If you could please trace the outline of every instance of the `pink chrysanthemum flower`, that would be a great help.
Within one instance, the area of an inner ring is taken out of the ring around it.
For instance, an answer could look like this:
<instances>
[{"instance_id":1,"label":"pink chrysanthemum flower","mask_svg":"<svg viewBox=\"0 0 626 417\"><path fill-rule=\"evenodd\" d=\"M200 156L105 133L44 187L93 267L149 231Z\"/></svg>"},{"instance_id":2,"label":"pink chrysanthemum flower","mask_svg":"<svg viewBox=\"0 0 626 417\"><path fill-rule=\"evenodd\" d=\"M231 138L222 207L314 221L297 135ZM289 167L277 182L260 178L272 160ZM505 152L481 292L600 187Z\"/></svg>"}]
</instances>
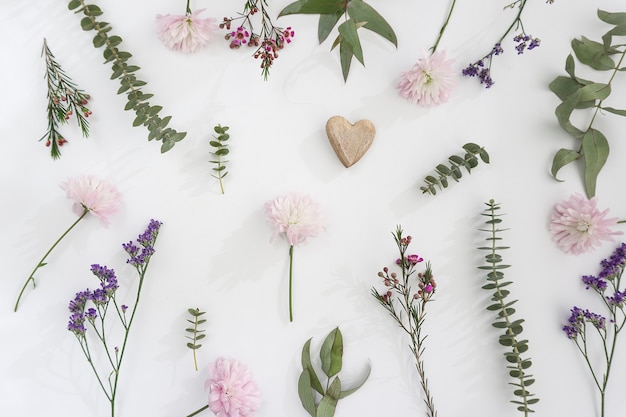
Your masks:
<instances>
[{"instance_id":1,"label":"pink chrysanthemum flower","mask_svg":"<svg viewBox=\"0 0 626 417\"><path fill-rule=\"evenodd\" d=\"M624 234L620 231L614 231L610 228L617 224L617 218L606 219L609 209L601 211L597 208L597 196L589 199L576 192L567 200L554 206L549 228L553 239L561 250L567 253L576 254L591 252L605 241L613 241L612 235Z\"/></svg>"},{"instance_id":2,"label":"pink chrysanthemum flower","mask_svg":"<svg viewBox=\"0 0 626 417\"><path fill-rule=\"evenodd\" d=\"M266 220L275 227L275 232L273 237L279 235L287 240L290 246L289 251L290 266L289 267L289 320L293 322L292 292L293 270L293 252L294 246L304 242L307 238L316 236L325 229L323 218L319 204L306 194L291 193L265 203L265 208Z\"/></svg>"},{"instance_id":3,"label":"pink chrysanthemum flower","mask_svg":"<svg viewBox=\"0 0 626 417\"><path fill-rule=\"evenodd\" d=\"M59 186L66 192L67 198L74 200L73 211L81 217L86 209L95 216L99 218L104 225L108 225L110 216L118 210L120 203L120 194L114 186L105 181L100 180L93 176L80 176L82 177L72 178Z\"/></svg>"},{"instance_id":4,"label":"pink chrysanthemum flower","mask_svg":"<svg viewBox=\"0 0 626 417\"><path fill-rule=\"evenodd\" d=\"M214 18L201 18L197 16L206 9L200 9L193 12L189 12L184 15L157 15L156 21L158 38L171 50L180 51L184 53L192 53L207 44L218 27Z\"/></svg>"},{"instance_id":5,"label":"pink chrysanthemum flower","mask_svg":"<svg viewBox=\"0 0 626 417\"><path fill-rule=\"evenodd\" d=\"M250 371L242 364L236 360L221 357L209 366L209 379L206 381L205 388L209 390L209 397L208 404L211 411L218 417L251 417L258 410L261 404L260 390L258 388L256 383L252 378Z\"/></svg>"},{"instance_id":6,"label":"pink chrysanthemum flower","mask_svg":"<svg viewBox=\"0 0 626 417\"><path fill-rule=\"evenodd\" d=\"M279 235L286 238L290 246L297 245L304 242L307 238L316 236L324 230L324 222L319 204L306 194L291 193L265 203L266 220L275 227L275 235Z\"/></svg>"},{"instance_id":7,"label":"pink chrysanthemum flower","mask_svg":"<svg viewBox=\"0 0 626 417\"><path fill-rule=\"evenodd\" d=\"M438 51L430 55L420 59L417 62L410 71L402 73L398 87L400 91L400 95L415 104L425 106L438 105L448 100L455 85L454 78L455 72L452 67L452 60L445 60L446 56L445 51Z\"/></svg>"}]
</instances>

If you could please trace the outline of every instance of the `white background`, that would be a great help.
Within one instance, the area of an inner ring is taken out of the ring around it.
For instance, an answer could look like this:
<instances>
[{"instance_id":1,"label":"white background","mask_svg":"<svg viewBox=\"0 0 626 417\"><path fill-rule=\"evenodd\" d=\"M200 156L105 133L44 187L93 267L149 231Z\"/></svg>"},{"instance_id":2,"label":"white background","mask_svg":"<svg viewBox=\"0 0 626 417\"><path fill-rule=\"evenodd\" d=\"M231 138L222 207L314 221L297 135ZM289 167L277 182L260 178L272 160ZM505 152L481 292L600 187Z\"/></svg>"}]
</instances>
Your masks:
<instances>
[{"instance_id":1,"label":"white background","mask_svg":"<svg viewBox=\"0 0 626 417\"><path fill-rule=\"evenodd\" d=\"M561 330L572 305L593 307L595 299L578 280L581 275L598 273L598 263L616 247L608 242L591 255L565 255L551 241L547 223L554 204L583 189L580 170L573 165L562 169L560 184L548 174L552 158L557 149L575 144L558 126L553 110L560 102L548 89L549 81L562 74L572 39L583 35L596 40L609 28L595 17L596 8L623 12L623 0L558 0L552 5L530 1L523 18L526 32L542 39L541 47L517 57L511 35L504 42L505 53L494 60L492 74L496 84L490 91L460 75L450 102L435 108L419 108L400 97L395 87L400 73L409 69L434 42L450 2L408 1L370 1L398 33L398 49L372 33L362 33L366 69L354 62L347 84L342 79L337 51L329 52L332 38L320 46L316 40L317 16L287 16L275 23L295 28L295 41L282 51L266 83L249 49L230 50L220 31L208 47L191 56L169 51L155 36L155 15L184 13L185 1L99 1L114 34L123 37L122 49L130 51L155 105L163 105L162 116L173 115L171 126L189 135L166 154L160 154L160 143L148 142L145 127L132 128L133 113L123 111L126 97L116 95L119 84L91 42L94 33L80 30L80 18L66 8L67 1L4 1L0 4L1 82L0 225L0 416L108 416L107 404L72 334L66 330L69 301L76 292L96 284L88 265L99 262L117 270L121 285L119 297L130 296L135 276L120 245L142 232L151 217L163 222L121 373L116 416L183 417L205 404L206 365L220 356L237 358L249 367L264 394L258 417L306 416L297 393L301 346L312 336L314 353L329 330L339 325L345 340L344 381L353 383L371 362L371 378L355 395L340 401L336 416L411 416L424 414L421 392L406 338L369 293L382 266L393 266L397 250L390 234L399 223L415 240L410 250L431 261L439 287L426 320L426 371L440 417L475 415L497 417L517 415L505 363L483 285L481 242L484 203L492 198L501 203L509 231L502 234L511 249L504 253L519 318L524 318L537 396L536 415L596 417L597 396L581 357ZM60 160L53 161L40 138L46 129L44 63L40 54L43 36L72 80L93 96L90 139L83 139L74 124L61 129L69 141ZM263 203L290 191L307 192L323 206L327 231L295 249L295 322L287 322L288 247L286 241L270 241L271 230L264 220ZM11 309L24 280L48 247L76 219L59 183L80 174L93 174L118 186L123 203L108 229L89 216L58 246L38 275L38 289L27 293L17 314ZM505 1L460 1L439 49L446 49L458 70L487 53L512 20L515 11L503 9ZM623 191L624 119L608 114L595 123L611 142L611 155L598 181L600 208L610 208L613 216L626 218L626 197ZM333 152L323 128L332 115L371 120L378 129L374 143L361 161L347 170ZM419 188L425 175L470 141L485 146L492 158L436 196L422 195ZM231 142L225 196L211 175L209 139L217 123L230 126ZM198 353L202 370L194 371L191 351L185 347L186 309L195 306L207 312L206 339ZM626 345L621 340L608 394L607 416L622 416ZM203 17L235 16L244 1L191 1L191 9L208 8ZM617 76L611 105L624 108L624 77ZM276 0L270 2L274 15L290 1ZM589 78L603 82L608 74L588 73Z\"/></svg>"}]
</instances>

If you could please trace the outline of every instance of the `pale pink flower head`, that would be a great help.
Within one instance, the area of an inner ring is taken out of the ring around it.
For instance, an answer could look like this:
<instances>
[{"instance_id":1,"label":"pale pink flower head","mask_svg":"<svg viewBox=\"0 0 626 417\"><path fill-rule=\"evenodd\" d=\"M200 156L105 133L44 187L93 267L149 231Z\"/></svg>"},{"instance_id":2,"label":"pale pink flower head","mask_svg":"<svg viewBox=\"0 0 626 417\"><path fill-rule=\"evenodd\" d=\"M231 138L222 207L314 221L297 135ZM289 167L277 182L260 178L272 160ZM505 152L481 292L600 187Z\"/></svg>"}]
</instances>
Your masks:
<instances>
[{"instance_id":1,"label":"pale pink flower head","mask_svg":"<svg viewBox=\"0 0 626 417\"><path fill-rule=\"evenodd\" d=\"M590 199L576 192L567 200L555 205L551 218L549 229L553 239L561 250L567 253L576 254L591 252L605 241L613 241L612 235L624 234L620 231L614 231L610 228L617 224L617 218L606 219L609 209L601 211L597 208L597 196Z\"/></svg>"},{"instance_id":2,"label":"pale pink flower head","mask_svg":"<svg viewBox=\"0 0 626 417\"><path fill-rule=\"evenodd\" d=\"M82 177L71 178L59 186L66 192L66 197L74 201L72 208L74 212L79 216L83 214L86 208L90 213L99 218L104 225L109 225L109 217L116 212L120 204L120 194L114 186L105 181L100 180L93 176L80 176Z\"/></svg>"},{"instance_id":3,"label":"pale pink flower head","mask_svg":"<svg viewBox=\"0 0 626 417\"><path fill-rule=\"evenodd\" d=\"M207 44L218 27L214 18L201 18L197 16L206 9L200 9L193 12L182 15L157 15L156 21L158 38L171 50L180 51L184 53L192 53Z\"/></svg>"},{"instance_id":4,"label":"pale pink flower head","mask_svg":"<svg viewBox=\"0 0 626 417\"><path fill-rule=\"evenodd\" d=\"M209 392L209 397L208 404L211 411L218 417L251 417L258 410L261 404L260 390L258 388L256 383L252 378L250 371L242 364L236 360L220 357L213 363L209 365L209 378L206 382L205 387Z\"/></svg>"},{"instance_id":5,"label":"pale pink flower head","mask_svg":"<svg viewBox=\"0 0 626 417\"><path fill-rule=\"evenodd\" d=\"M448 100L455 85L454 77L455 73L452 67L453 60L446 60L446 56L445 51L437 51L432 54L418 60L411 70L401 74L401 78L398 87L400 91L400 95L415 104L425 106L438 105Z\"/></svg>"},{"instance_id":6,"label":"pale pink flower head","mask_svg":"<svg viewBox=\"0 0 626 417\"><path fill-rule=\"evenodd\" d=\"M297 245L304 242L307 238L316 236L325 229L323 218L319 204L308 195L297 193L290 193L265 203L265 208L266 220L275 227L275 232L274 236L279 235L287 239L290 246Z\"/></svg>"}]
</instances>

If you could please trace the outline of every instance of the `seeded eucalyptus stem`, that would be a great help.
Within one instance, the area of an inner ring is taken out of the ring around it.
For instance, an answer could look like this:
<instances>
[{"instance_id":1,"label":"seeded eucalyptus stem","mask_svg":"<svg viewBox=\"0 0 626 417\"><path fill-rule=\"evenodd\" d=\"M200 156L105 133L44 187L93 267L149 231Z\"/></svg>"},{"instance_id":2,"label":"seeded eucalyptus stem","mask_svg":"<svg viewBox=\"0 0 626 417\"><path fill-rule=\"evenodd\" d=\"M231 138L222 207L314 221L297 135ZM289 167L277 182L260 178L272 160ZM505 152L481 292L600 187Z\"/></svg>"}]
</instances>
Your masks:
<instances>
[{"instance_id":1,"label":"seeded eucalyptus stem","mask_svg":"<svg viewBox=\"0 0 626 417\"><path fill-rule=\"evenodd\" d=\"M45 261L50 254L54 249L67 234L86 216L89 211L89 209L83 206L83 212L75 222L64 232L48 250L37 264L25 282L19 294L14 307L14 312L18 311L17 310L22 296L30 281L35 289L36 285L34 275L38 269L46 265Z\"/></svg>"}]
</instances>

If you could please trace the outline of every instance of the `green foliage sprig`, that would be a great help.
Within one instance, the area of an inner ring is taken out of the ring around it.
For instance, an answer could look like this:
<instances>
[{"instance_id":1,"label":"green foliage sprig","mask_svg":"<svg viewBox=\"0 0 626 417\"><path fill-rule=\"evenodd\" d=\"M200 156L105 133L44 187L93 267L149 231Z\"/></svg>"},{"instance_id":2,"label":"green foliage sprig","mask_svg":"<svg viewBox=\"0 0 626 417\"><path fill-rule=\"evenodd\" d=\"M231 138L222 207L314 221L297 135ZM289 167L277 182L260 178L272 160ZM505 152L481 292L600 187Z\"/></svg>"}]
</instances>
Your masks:
<instances>
[{"instance_id":1,"label":"green foliage sprig","mask_svg":"<svg viewBox=\"0 0 626 417\"><path fill-rule=\"evenodd\" d=\"M46 77L48 106L47 107L48 129L46 132L39 140L46 139L45 145L51 148L51 158L58 159L61 155L59 147L68 141L58 132L59 125L67 123L71 115L75 115L78 124L84 137L89 137L89 124L86 118L93 113L86 106L91 96L77 87L55 59L53 54L47 44L47 40L44 38L42 53L45 59L46 67Z\"/></svg>"},{"instance_id":2,"label":"green foliage sprig","mask_svg":"<svg viewBox=\"0 0 626 417\"><path fill-rule=\"evenodd\" d=\"M465 167L468 173L471 173L471 169L478 165L477 154L484 163L489 163L489 156L486 150L482 147L474 143L467 143L462 147L466 151L465 156L453 155L448 158L450 165L449 167L442 164L436 166L435 170L439 176L438 178L430 175L426 176L424 180L426 185L420 187L423 193L429 193L436 196L436 190L435 185L441 190L448 187L448 177L452 178L457 183L462 176L461 167Z\"/></svg>"},{"instance_id":3,"label":"green foliage sprig","mask_svg":"<svg viewBox=\"0 0 626 417\"><path fill-rule=\"evenodd\" d=\"M228 174L225 164L227 161L222 158L229 154L228 144L226 143L230 137L228 133L229 127L227 126L222 126L218 124L214 129L218 136L213 136L215 140L210 141L210 145L215 148L215 151L211 153L214 157L210 162L218 166L212 168L216 175L211 175L215 178L218 179L222 194L224 194L223 178Z\"/></svg>"},{"instance_id":4,"label":"green foliage sprig","mask_svg":"<svg viewBox=\"0 0 626 417\"><path fill-rule=\"evenodd\" d=\"M490 301L494 302L488 306L486 310L498 312L497 317L492 326L503 330L503 334L499 338L499 343L511 350L503 353L508 363L509 375L515 381L509 383L515 387L514 394L518 399L512 401L525 416L534 411L529 407L540 400L528 391L528 387L534 383L533 375L526 373L532 363L530 359L522 359L522 354L528 350L528 340L519 340L523 329L522 324L524 319L514 319L515 309L512 307L518 300L507 301L510 291L506 289L512 282L504 281L504 274L502 270L511 267L502 263L501 251L510 248L499 244L502 239L499 234L507 229L500 228L502 214L496 214L500 209L500 205L491 200L486 204L488 208L481 214L489 219L484 222L490 228L478 230L490 233L486 239L491 245L477 248L489 252L485 257L487 265L478 267L479 269L488 271L487 276L488 283L482 286L483 290L494 291Z\"/></svg>"},{"instance_id":5,"label":"green foliage sprig","mask_svg":"<svg viewBox=\"0 0 626 417\"><path fill-rule=\"evenodd\" d=\"M205 330L200 330L199 326L206 322L206 319L199 318L207 312L200 311L199 308L190 308L186 311L191 315L192 319L187 319L187 322L191 324L194 327L189 327L185 329L186 332L191 333L191 336L186 336L187 339L191 340L191 342L188 342L186 346L193 350L193 354L195 370L198 371L198 368L196 352L203 345L197 342L202 339L207 335L204 334Z\"/></svg>"},{"instance_id":6,"label":"green foliage sprig","mask_svg":"<svg viewBox=\"0 0 626 417\"><path fill-rule=\"evenodd\" d=\"M395 264L400 265L402 276L398 277L395 272L389 272L389 268L385 267L378 274L388 289L381 294L373 287L370 293L390 315L398 325L410 338L410 347L416 362L416 368L419 375L428 417L436 417L437 413L435 407L433 397L430 392L423 359L425 336L421 335L426 315L426 306L433 298L437 286L433 276L430 262L426 262L424 272L417 273L417 290L413 289L412 282L416 272L416 265L423 262L423 258L415 254L406 254L412 239L411 235L404 237L401 226L397 226L394 236L400 255Z\"/></svg>"},{"instance_id":7,"label":"green foliage sprig","mask_svg":"<svg viewBox=\"0 0 626 417\"><path fill-rule=\"evenodd\" d=\"M579 62L597 71L608 71L610 75L607 82L596 82L577 77L575 73L575 62L571 53L567 57L565 67L568 76L559 76L550 83L549 88L563 102L557 106L555 112L559 125L580 144L574 149L561 148L554 156L551 169L552 176L558 180L557 174L561 168L577 160L583 161L585 190L589 199L595 195L597 178L609 155L609 144L605 135L593 126L599 113L610 113L626 117L626 110L617 109L604 105L605 100L609 97L612 91L611 84L618 72L626 71L626 67L621 66L626 54L626 45L615 43L613 37L626 35L626 13L614 13L598 10L597 14L599 19L613 27L603 35L601 42L593 41L583 36L579 39L574 39L571 44L574 53ZM584 130L574 126L571 120L572 113L576 110L593 109L590 122Z\"/></svg>"},{"instance_id":8,"label":"green foliage sprig","mask_svg":"<svg viewBox=\"0 0 626 417\"><path fill-rule=\"evenodd\" d=\"M135 73L141 68L135 65L129 65L128 61L132 55L128 52L120 50L119 46L122 42L122 38L118 36L109 34L112 28L108 22L98 21L97 17L103 14L102 10L95 4L86 4L85 0L70 0L68 8L76 13L83 13L85 17L81 19L81 28L86 31L93 30L97 32L92 42L95 48L104 47L103 55L106 63L111 62L113 74L110 79L119 79L121 85L117 92L119 94L126 93L128 100L124 110L134 110L136 117L133 122L133 126L145 125L149 131L148 140L162 141L161 152L166 152L186 136L186 132L179 132L167 126L172 116L162 118L158 115L163 106L151 105L147 100L154 95L141 92L141 87L145 86L147 82L139 80Z\"/></svg>"},{"instance_id":9,"label":"green foliage sprig","mask_svg":"<svg viewBox=\"0 0 626 417\"><path fill-rule=\"evenodd\" d=\"M325 390L311 362L310 350L311 338L307 341L303 347L301 359L303 369L298 382L298 393L304 409L313 417L333 417L339 400L355 392L365 383L369 376L371 369L368 365L367 374L361 382L351 389L342 390L342 384L338 375L342 368L343 344L343 338L340 329L336 328L329 333L320 349L320 357L322 370L327 378ZM316 397L322 398L316 402Z\"/></svg>"},{"instance_id":10,"label":"green foliage sprig","mask_svg":"<svg viewBox=\"0 0 626 417\"><path fill-rule=\"evenodd\" d=\"M340 59L344 81L347 80L353 56L364 66L364 60L362 46L357 30L362 27L378 34L392 43L397 47L397 36L387 21L373 8L367 3L362 0L298 0L286 6L280 13L278 17L293 14L320 14L318 26L318 39L320 44L324 42L343 15L346 19L338 27L338 34L332 45L331 50L339 46Z\"/></svg>"}]
</instances>

